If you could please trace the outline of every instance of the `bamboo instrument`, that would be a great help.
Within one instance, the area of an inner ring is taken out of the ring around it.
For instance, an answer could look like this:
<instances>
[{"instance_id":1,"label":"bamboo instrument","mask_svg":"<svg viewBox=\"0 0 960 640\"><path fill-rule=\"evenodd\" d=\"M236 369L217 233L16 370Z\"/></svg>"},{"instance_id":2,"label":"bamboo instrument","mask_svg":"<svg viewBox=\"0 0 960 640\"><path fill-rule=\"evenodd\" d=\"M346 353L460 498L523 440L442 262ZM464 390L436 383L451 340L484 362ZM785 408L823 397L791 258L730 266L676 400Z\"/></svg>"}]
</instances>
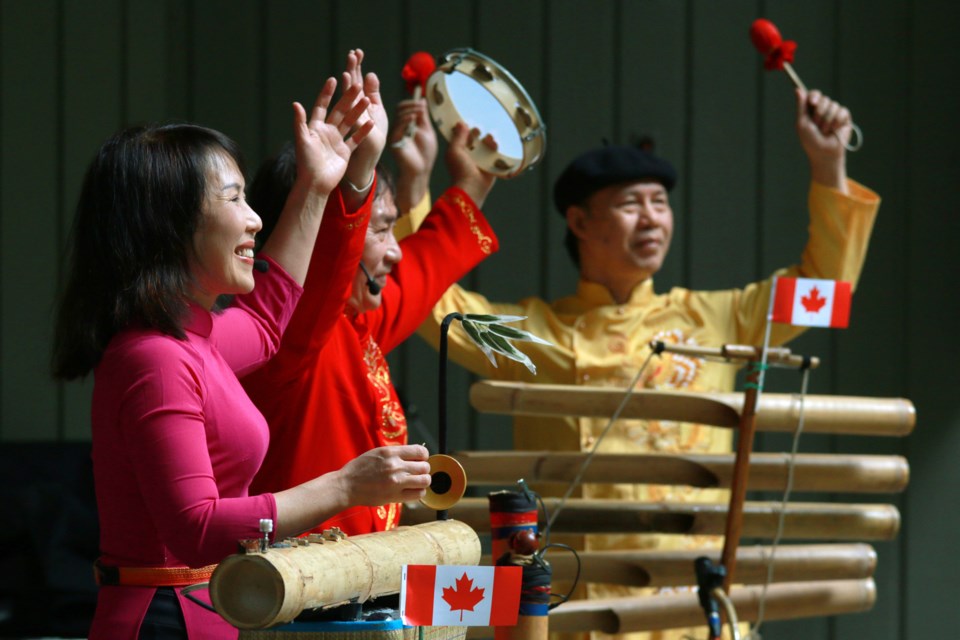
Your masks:
<instances>
[{"instance_id":1,"label":"bamboo instrument","mask_svg":"<svg viewBox=\"0 0 960 640\"><path fill-rule=\"evenodd\" d=\"M703 488L729 488L733 466L734 454L666 454L596 453L585 471L583 483L639 483L685 485ZM909 480L909 465L903 456L834 454L797 454L794 470L794 491L860 493L898 493L905 489ZM584 452L520 451L467 451L453 454L463 467L472 485L500 485L513 483L522 478L528 482L547 482L568 483L579 470L588 454ZM791 457L785 453L752 453L750 461L749 490L784 491Z\"/></svg>"},{"instance_id":2,"label":"bamboo instrument","mask_svg":"<svg viewBox=\"0 0 960 640\"><path fill-rule=\"evenodd\" d=\"M579 581L589 583L602 583L638 587L682 586L695 584L694 561L697 557L706 556L719 563L720 550L702 549L686 550L611 550L578 552L581 562ZM872 577L876 568L877 556L873 548L866 543L841 544L779 545L774 556L774 582L789 582L856 579ZM767 562L772 549L768 546L741 546L738 550L738 582L745 584L763 584L767 578ZM549 552L546 557L553 568L553 580L573 580L578 565L572 554L557 550ZM490 564L490 557L483 557L480 564Z\"/></svg>"},{"instance_id":3,"label":"bamboo instrument","mask_svg":"<svg viewBox=\"0 0 960 640\"><path fill-rule=\"evenodd\" d=\"M727 505L712 503L636 503L613 500L587 499L569 499L553 524L552 533L586 534L591 533L659 533L720 535L724 533L727 514ZM789 539L856 541L893 539L899 530L900 518L898 510L891 504L790 503L786 508L784 538ZM781 502L746 502L744 510L743 536L751 538L774 538ZM486 532L490 529L487 500L479 498L465 498L449 510L451 517L466 523L477 531ZM435 512L415 503L406 503L402 520L407 524L426 522L436 516ZM558 502L556 498L545 498L546 509L552 513Z\"/></svg>"},{"instance_id":4,"label":"bamboo instrument","mask_svg":"<svg viewBox=\"0 0 960 640\"><path fill-rule=\"evenodd\" d=\"M539 416L581 416L610 417L624 400L625 390L619 388L537 384L495 381L482 381L471 385L470 396L471 405L479 412ZM915 407L907 399L845 396L808 395L803 399L804 419L804 432L850 435L904 436L910 433L915 425ZM738 427L744 398L742 393L702 393L670 391L635 390L622 411L621 418L668 420L733 428ZM796 429L800 406L799 395L763 393L756 411L756 429L762 432L792 432Z\"/></svg>"},{"instance_id":5,"label":"bamboo instrument","mask_svg":"<svg viewBox=\"0 0 960 640\"><path fill-rule=\"evenodd\" d=\"M574 632L597 631L612 634L704 625L704 615L695 592L660 594L647 597L573 601L560 605L549 614L549 627L551 632ZM875 604L876 590L873 579L862 580L846 580L775 584L769 587L766 594L764 619L770 621L823 616L866 611ZM734 586L730 594L740 621L756 621L762 586L740 587Z\"/></svg>"},{"instance_id":6,"label":"bamboo instrument","mask_svg":"<svg viewBox=\"0 0 960 640\"><path fill-rule=\"evenodd\" d=\"M375 597L399 592L402 566L409 564L426 564L477 565L481 554L479 538L469 526L455 520L434 521L411 527L402 527L388 531L331 540L313 536L287 548L271 548L266 551L232 555L221 562L211 577L209 590L213 606L223 618L240 629L257 629L291 621L304 610L341 604L354 600L362 602Z\"/></svg>"}]
</instances>

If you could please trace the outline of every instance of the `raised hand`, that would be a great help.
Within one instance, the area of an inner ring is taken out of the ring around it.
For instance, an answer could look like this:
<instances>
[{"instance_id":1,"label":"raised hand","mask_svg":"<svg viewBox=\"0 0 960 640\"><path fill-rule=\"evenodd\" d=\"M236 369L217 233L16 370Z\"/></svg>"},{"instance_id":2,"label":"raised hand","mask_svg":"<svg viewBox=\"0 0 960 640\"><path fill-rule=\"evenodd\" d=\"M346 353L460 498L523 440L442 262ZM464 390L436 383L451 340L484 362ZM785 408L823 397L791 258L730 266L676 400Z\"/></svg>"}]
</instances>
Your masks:
<instances>
[{"instance_id":1,"label":"raised hand","mask_svg":"<svg viewBox=\"0 0 960 640\"><path fill-rule=\"evenodd\" d=\"M328 194L334 189L344 175L351 156L373 129L373 122L358 122L369 105L369 100L361 95L362 91L359 86L352 86L345 90L333 108L329 108L337 84L335 78L328 78L316 100L309 119L303 106L299 102L294 103L294 127L297 161L298 181L306 181L310 188ZM345 85L347 73L344 77Z\"/></svg>"},{"instance_id":2,"label":"raised hand","mask_svg":"<svg viewBox=\"0 0 960 640\"><path fill-rule=\"evenodd\" d=\"M391 152L398 168L397 185L397 204L401 214L409 211L420 202L429 189L429 179L435 163L438 151L438 143L437 136L429 117L426 100L422 99L407 99L398 103L395 123L390 132ZM413 124L413 136L407 137L406 132Z\"/></svg>"},{"instance_id":3,"label":"raised hand","mask_svg":"<svg viewBox=\"0 0 960 640\"><path fill-rule=\"evenodd\" d=\"M385 145L388 133L388 119L379 90L379 80L375 73L363 74L362 65L364 54L361 49L354 49L348 53L346 67L344 74L344 91L360 87L360 96L365 97L368 103L357 124L371 126L365 138L352 155L345 174L345 179L356 188L361 189L371 181Z\"/></svg>"},{"instance_id":4,"label":"raised hand","mask_svg":"<svg viewBox=\"0 0 960 640\"><path fill-rule=\"evenodd\" d=\"M308 118L306 111L300 103L294 103L294 133L297 161L297 177L274 229L260 253L271 256L299 285L304 283L314 245L329 195L342 179L351 155L372 129L372 123L357 125L358 118L365 112L369 101L360 95L360 87L351 87L331 109L330 105L337 84L335 79L329 78L324 84Z\"/></svg>"},{"instance_id":5,"label":"raised hand","mask_svg":"<svg viewBox=\"0 0 960 640\"><path fill-rule=\"evenodd\" d=\"M478 207L482 207L486 198L496 181L495 176L479 168L474 161L469 152L474 144L484 144L496 149L496 143L489 134L483 138L478 140L481 132L477 129L470 129L463 123L459 121L454 127L445 156L446 165L454 185L460 188L470 196Z\"/></svg>"},{"instance_id":6,"label":"raised hand","mask_svg":"<svg viewBox=\"0 0 960 640\"><path fill-rule=\"evenodd\" d=\"M425 447L418 445L402 445L381 447L370 450L352 460L339 471L339 483L349 505L377 506L390 503L417 500L423 496L431 481L427 459L428 453Z\"/></svg>"},{"instance_id":7,"label":"raised hand","mask_svg":"<svg viewBox=\"0 0 960 640\"><path fill-rule=\"evenodd\" d=\"M797 106L796 128L802 146L809 160L813 179L821 184L846 191L846 174L845 165L846 151L845 146L849 143L852 130L852 117L848 109L817 90L806 92L798 88L796 92Z\"/></svg>"}]
</instances>

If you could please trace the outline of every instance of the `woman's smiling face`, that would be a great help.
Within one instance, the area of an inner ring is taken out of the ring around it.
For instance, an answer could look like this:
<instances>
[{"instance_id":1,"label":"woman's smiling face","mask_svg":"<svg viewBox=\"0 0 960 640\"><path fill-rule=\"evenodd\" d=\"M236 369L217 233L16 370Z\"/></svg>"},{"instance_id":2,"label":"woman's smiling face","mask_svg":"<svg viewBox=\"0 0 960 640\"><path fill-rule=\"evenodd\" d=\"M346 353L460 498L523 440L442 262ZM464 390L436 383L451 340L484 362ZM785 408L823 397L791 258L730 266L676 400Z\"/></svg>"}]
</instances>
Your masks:
<instances>
[{"instance_id":1,"label":"woman's smiling face","mask_svg":"<svg viewBox=\"0 0 960 640\"><path fill-rule=\"evenodd\" d=\"M202 214L199 226L194 234L190 259L190 268L193 284L190 293L192 299L205 308L212 308L218 295L248 293L254 288L253 268L254 238L262 225L259 217L246 202L244 191L244 179L235 161L224 153L214 153L210 159Z\"/></svg>"}]
</instances>

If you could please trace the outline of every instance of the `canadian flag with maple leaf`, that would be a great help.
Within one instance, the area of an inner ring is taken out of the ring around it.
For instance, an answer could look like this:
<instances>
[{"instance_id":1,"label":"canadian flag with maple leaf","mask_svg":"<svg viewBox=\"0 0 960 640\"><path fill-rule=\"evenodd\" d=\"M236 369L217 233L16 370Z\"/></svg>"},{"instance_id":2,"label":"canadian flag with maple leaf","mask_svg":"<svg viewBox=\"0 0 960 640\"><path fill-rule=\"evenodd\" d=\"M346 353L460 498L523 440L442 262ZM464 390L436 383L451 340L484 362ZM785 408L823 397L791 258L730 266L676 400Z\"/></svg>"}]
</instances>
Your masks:
<instances>
[{"instance_id":1,"label":"canadian flag with maple leaf","mask_svg":"<svg viewBox=\"0 0 960 640\"><path fill-rule=\"evenodd\" d=\"M819 279L791 278L777 278L775 286L772 321L786 324L806 326L844 328L848 327L851 303L851 287L850 282Z\"/></svg>"},{"instance_id":2,"label":"canadian flag with maple leaf","mask_svg":"<svg viewBox=\"0 0 960 640\"><path fill-rule=\"evenodd\" d=\"M522 568L517 566L406 565L402 572L400 612L404 624L414 626L515 626L518 619Z\"/></svg>"}]
</instances>

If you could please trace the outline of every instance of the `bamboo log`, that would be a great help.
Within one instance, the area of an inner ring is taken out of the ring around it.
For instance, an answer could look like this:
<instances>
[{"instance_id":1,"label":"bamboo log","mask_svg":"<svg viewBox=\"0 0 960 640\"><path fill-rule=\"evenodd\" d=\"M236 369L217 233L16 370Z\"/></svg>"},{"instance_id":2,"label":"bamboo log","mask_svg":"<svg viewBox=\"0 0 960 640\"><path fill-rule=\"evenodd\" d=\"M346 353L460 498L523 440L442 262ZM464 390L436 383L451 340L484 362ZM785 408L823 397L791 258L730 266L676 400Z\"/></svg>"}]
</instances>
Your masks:
<instances>
[{"instance_id":1,"label":"bamboo log","mask_svg":"<svg viewBox=\"0 0 960 640\"><path fill-rule=\"evenodd\" d=\"M211 577L209 589L212 602L218 613L229 622L240 629L257 629L291 621L305 609L331 606L354 600L362 602L375 597L399 592L403 564L429 564L476 565L481 555L479 537L468 525L454 520L425 522L415 527L402 527L393 530L283 548L271 548L264 553L249 553L230 556L221 562Z\"/></svg>"},{"instance_id":2,"label":"bamboo log","mask_svg":"<svg viewBox=\"0 0 960 640\"><path fill-rule=\"evenodd\" d=\"M623 401L625 390L617 388L538 384L492 381L482 381L472 385L470 392L471 405L479 412L537 416L581 416L610 417ZM848 435L904 436L910 433L915 425L915 408L907 399L816 395L807 395L804 399L804 431L810 433L826 433ZM670 391L636 390L628 400L621 414L622 418L668 420L734 428L738 427L743 403L743 393L701 393ZM758 403L756 429L762 432L792 432L796 429L801 400L798 395L764 393Z\"/></svg>"},{"instance_id":3,"label":"bamboo log","mask_svg":"<svg viewBox=\"0 0 960 640\"><path fill-rule=\"evenodd\" d=\"M694 569L695 558L708 556L715 564L719 563L720 550L702 549L685 550L623 550L577 551L581 562L579 580L588 583L602 583L636 587L682 586L696 584ZM843 544L779 545L774 556L773 582L791 582L858 579L872 577L876 568L877 556L872 546L863 543ZM767 562L771 552L771 546L741 546L738 550L738 582L745 584L763 584L767 578ZM545 556L552 566L554 580L572 580L578 570L574 555L562 550L552 550ZM480 565L491 565L491 559L486 556L481 559Z\"/></svg>"},{"instance_id":4,"label":"bamboo log","mask_svg":"<svg viewBox=\"0 0 960 640\"><path fill-rule=\"evenodd\" d=\"M586 499L569 499L554 522L552 533L586 534L591 533L655 533L723 535L728 507L722 504L684 503L636 503L614 500ZM896 538L900 522L899 512L892 504L792 503L787 505L784 532L785 539L829 540L844 541L890 540ZM744 509L743 536L749 538L771 538L775 535L781 502L747 502ZM490 531L488 499L483 498L466 498L450 509L450 516L484 532ZM434 512L416 503L406 503L403 519L405 524L426 522L435 517ZM554 498L545 498L546 509L551 513L559 500Z\"/></svg>"},{"instance_id":5,"label":"bamboo log","mask_svg":"<svg viewBox=\"0 0 960 640\"><path fill-rule=\"evenodd\" d=\"M705 625L704 617L695 592L660 594L647 597L572 601L561 605L549 614L550 632L576 632L597 631L612 634ZM873 579L849 580L797 583L783 583L770 586L765 597L765 620L769 621L824 616L867 611L875 604L876 588ZM740 587L734 586L730 594L740 621L754 621L757 617L762 590L760 586Z\"/></svg>"},{"instance_id":6,"label":"bamboo log","mask_svg":"<svg viewBox=\"0 0 960 640\"><path fill-rule=\"evenodd\" d=\"M669 454L599 453L594 456L583 477L583 483L641 483L683 485L705 488L729 488L734 458L733 454ZM830 454L798 454L794 470L794 491L814 492L875 493L899 493L905 489L909 480L909 466L905 458L897 456ZM522 478L528 482L548 482L569 483L579 470L587 454L582 452L520 451L499 451L481 452L467 451L453 454L463 467L472 485L496 485L511 484ZM750 467L749 490L783 491L786 487L790 455L778 453L752 453Z\"/></svg>"}]
</instances>

